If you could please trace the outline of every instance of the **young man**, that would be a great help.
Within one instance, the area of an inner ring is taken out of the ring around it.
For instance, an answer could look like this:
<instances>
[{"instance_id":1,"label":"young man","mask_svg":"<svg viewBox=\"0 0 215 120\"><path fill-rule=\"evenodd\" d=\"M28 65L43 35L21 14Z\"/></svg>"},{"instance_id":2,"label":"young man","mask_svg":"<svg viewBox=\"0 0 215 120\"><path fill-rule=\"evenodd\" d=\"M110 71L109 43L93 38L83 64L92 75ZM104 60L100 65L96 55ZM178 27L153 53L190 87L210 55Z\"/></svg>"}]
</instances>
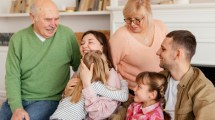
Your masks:
<instances>
[{"instance_id":1,"label":"young man","mask_svg":"<svg viewBox=\"0 0 215 120\"><path fill-rule=\"evenodd\" d=\"M54 112L58 105L59 100L61 99L61 95L70 77L70 66L72 66L74 71L76 71L80 63L80 54L79 47L72 30L62 25L59 25L59 14L56 5L50 0L36 0L31 7L30 16L32 21L32 25L20 31L13 35L11 39L9 44L9 48L6 65L6 83L7 101L3 104L0 112L0 116L1 120L10 120L8 119L17 120L30 120L48 120L50 115Z\"/></svg>"},{"instance_id":2,"label":"young man","mask_svg":"<svg viewBox=\"0 0 215 120\"><path fill-rule=\"evenodd\" d=\"M215 120L215 90L214 86L211 81L206 78L200 69L191 66L191 59L195 53L196 47L196 41L195 37L191 32L184 30L176 30L178 31L173 31L168 34L162 43L161 48L157 52L157 54L160 58L160 67L161 67L168 71L162 71L168 78L168 87L166 91L165 96L167 102L165 110L171 113L173 119L178 120Z\"/></svg>"}]
</instances>

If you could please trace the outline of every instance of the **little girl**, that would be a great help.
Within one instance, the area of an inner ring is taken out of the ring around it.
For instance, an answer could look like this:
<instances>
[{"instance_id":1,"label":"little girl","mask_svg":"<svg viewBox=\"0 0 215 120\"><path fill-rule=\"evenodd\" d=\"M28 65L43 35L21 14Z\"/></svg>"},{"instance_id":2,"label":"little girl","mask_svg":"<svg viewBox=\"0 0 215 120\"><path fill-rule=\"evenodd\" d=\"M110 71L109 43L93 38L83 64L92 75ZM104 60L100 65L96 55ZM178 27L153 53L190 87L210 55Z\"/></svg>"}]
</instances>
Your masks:
<instances>
[{"instance_id":1,"label":"little girl","mask_svg":"<svg viewBox=\"0 0 215 120\"><path fill-rule=\"evenodd\" d=\"M161 109L165 107L165 102L164 95L167 85L167 81L165 76L159 73L153 72L142 72L138 74L136 78L136 81L138 85L134 90L135 91L134 102L130 104L127 111L126 120L169 120L171 119L169 115Z\"/></svg>"},{"instance_id":2,"label":"little girl","mask_svg":"<svg viewBox=\"0 0 215 120\"><path fill-rule=\"evenodd\" d=\"M117 74L113 69L109 69L107 60L104 54L100 51L92 51L85 53L85 54L82 59L80 67L80 79L88 77L91 81L90 86L83 86L82 82L82 81L79 81L79 82L71 92L70 95L65 97L59 104L57 109L54 113L50 118L51 120L54 119L72 120L93 119L105 119L111 115L115 110L118 105L119 101L126 101L128 97L128 90L126 81L122 80L119 79ZM82 67L86 67L91 70L92 70L92 77L87 76L84 76L84 68ZM117 81L121 82L120 86L119 84L118 86ZM85 84L86 82L87 81L83 81ZM92 66L93 63L93 68Z\"/></svg>"}]
</instances>

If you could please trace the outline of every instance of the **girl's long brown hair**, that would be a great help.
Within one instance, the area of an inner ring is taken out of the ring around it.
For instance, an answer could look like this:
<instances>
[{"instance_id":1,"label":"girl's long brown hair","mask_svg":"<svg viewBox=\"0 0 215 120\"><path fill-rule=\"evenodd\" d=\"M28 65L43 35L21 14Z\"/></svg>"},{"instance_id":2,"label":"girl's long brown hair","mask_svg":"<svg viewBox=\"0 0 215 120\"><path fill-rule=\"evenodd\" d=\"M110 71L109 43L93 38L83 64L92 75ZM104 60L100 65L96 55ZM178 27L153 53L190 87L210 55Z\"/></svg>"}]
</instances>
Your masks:
<instances>
[{"instance_id":1,"label":"girl's long brown hair","mask_svg":"<svg viewBox=\"0 0 215 120\"><path fill-rule=\"evenodd\" d=\"M96 50L98 51L91 51L85 54L82 59L84 63L88 68L89 70L92 63L94 63L93 72L93 76L91 82L100 81L104 84L107 84L107 82L109 75L109 69L106 56L100 51ZM79 102L80 99L82 94L83 85L81 81L81 79L78 84L75 87L71 94L72 97L71 100L72 103L76 103Z\"/></svg>"}]
</instances>

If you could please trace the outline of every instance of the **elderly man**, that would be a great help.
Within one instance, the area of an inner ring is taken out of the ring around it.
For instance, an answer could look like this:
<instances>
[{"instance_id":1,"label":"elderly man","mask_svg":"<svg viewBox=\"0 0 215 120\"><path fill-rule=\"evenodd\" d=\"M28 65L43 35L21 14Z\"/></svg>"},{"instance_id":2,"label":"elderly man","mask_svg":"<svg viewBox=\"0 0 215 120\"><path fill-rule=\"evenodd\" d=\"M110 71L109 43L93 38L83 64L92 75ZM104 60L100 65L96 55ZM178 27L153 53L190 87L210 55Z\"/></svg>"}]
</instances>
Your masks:
<instances>
[{"instance_id":1,"label":"elderly man","mask_svg":"<svg viewBox=\"0 0 215 120\"><path fill-rule=\"evenodd\" d=\"M80 53L78 44L72 30L62 25L59 25L59 14L56 5L50 0L35 0L31 7L30 16L33 24L30 26L20 31L13 35L10 41L8 54L6 64L6 85L7 101L3 104L0 112L0 116L1 120L10 120L8 119L17 120L30 120L45 120L49 119L49 117L55 110L61 97L62 92L68 81L70 76L70 66L72 66L73 70L76 71L80 63Z\"/></svg>"}]
</instances>

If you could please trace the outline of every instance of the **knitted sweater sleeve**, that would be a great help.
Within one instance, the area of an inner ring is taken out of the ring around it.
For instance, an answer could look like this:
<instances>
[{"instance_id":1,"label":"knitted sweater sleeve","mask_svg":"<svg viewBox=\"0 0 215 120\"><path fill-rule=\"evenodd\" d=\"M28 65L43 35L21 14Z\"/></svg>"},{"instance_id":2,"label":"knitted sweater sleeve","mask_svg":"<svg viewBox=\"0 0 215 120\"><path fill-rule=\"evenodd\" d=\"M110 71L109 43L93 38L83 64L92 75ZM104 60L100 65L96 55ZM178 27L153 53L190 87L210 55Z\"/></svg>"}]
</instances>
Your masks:
<instances>
[{"instance_id":1,"label":"knitted sweater sleeve","mask_svg":"<svg viewBox=\"0 0 215 120\"><path fill-rule=\"evenodd\" d=\"M126 81L124 80L122 80L120 81L121 85L121 89L119 90L112 90L110 89L106 86L100 82L95 82L97 83L93 84L93 88L96 92L99 95L104 96L117 101L123 102L127 101L128 97L128 85Z\"/></svg>"},{"instance_id":2,"label":"knitted sweater sleeve","mask_svg":"<svg viewBox=\"0 0 215 120\"><path fill-rule=\"evenodd\" d=\"M21 91L21 78L20 80L21 73L20 66L21 56L20 54L21 50L14 46L19 46L18 44L13 41L16 39L16 41L20 38L14 35L10 40L8 53L6 63L6 82L5 80L6 90L7 91L6 93L9 104L11 108L12 112L16 109L18 108L22 108Z\"/></svg>"},{"instance_id":3,"label":"knitted sweater sleeve","mask_svg":"<svg viewBox=\"0 0 215 120\"><path fill-rule=\"evenodd\" d=\"M125 28L121 28L117 30L111 37L109 41L111 52L113 63L115 68L117 69L117 66L124 57L125 57L126 53L127 41L126 36L128 35L124 35L128 33L125 30Z\"/></svg>"},{"instance_id":4,"label":"knitted sweater sleeve","mask_svg":"<svg viewBox=\"0 0 215 120\"><path fill-rule=\"evenodd\" d=\"M72 31L71 34L71 39L72 51L73 55L72 53L72 58L71 65L73 70L76 71L77 71L80 63L81 56L79 46L77 41L75 37L75 35Z\"/></svg>"}]
</instances>

